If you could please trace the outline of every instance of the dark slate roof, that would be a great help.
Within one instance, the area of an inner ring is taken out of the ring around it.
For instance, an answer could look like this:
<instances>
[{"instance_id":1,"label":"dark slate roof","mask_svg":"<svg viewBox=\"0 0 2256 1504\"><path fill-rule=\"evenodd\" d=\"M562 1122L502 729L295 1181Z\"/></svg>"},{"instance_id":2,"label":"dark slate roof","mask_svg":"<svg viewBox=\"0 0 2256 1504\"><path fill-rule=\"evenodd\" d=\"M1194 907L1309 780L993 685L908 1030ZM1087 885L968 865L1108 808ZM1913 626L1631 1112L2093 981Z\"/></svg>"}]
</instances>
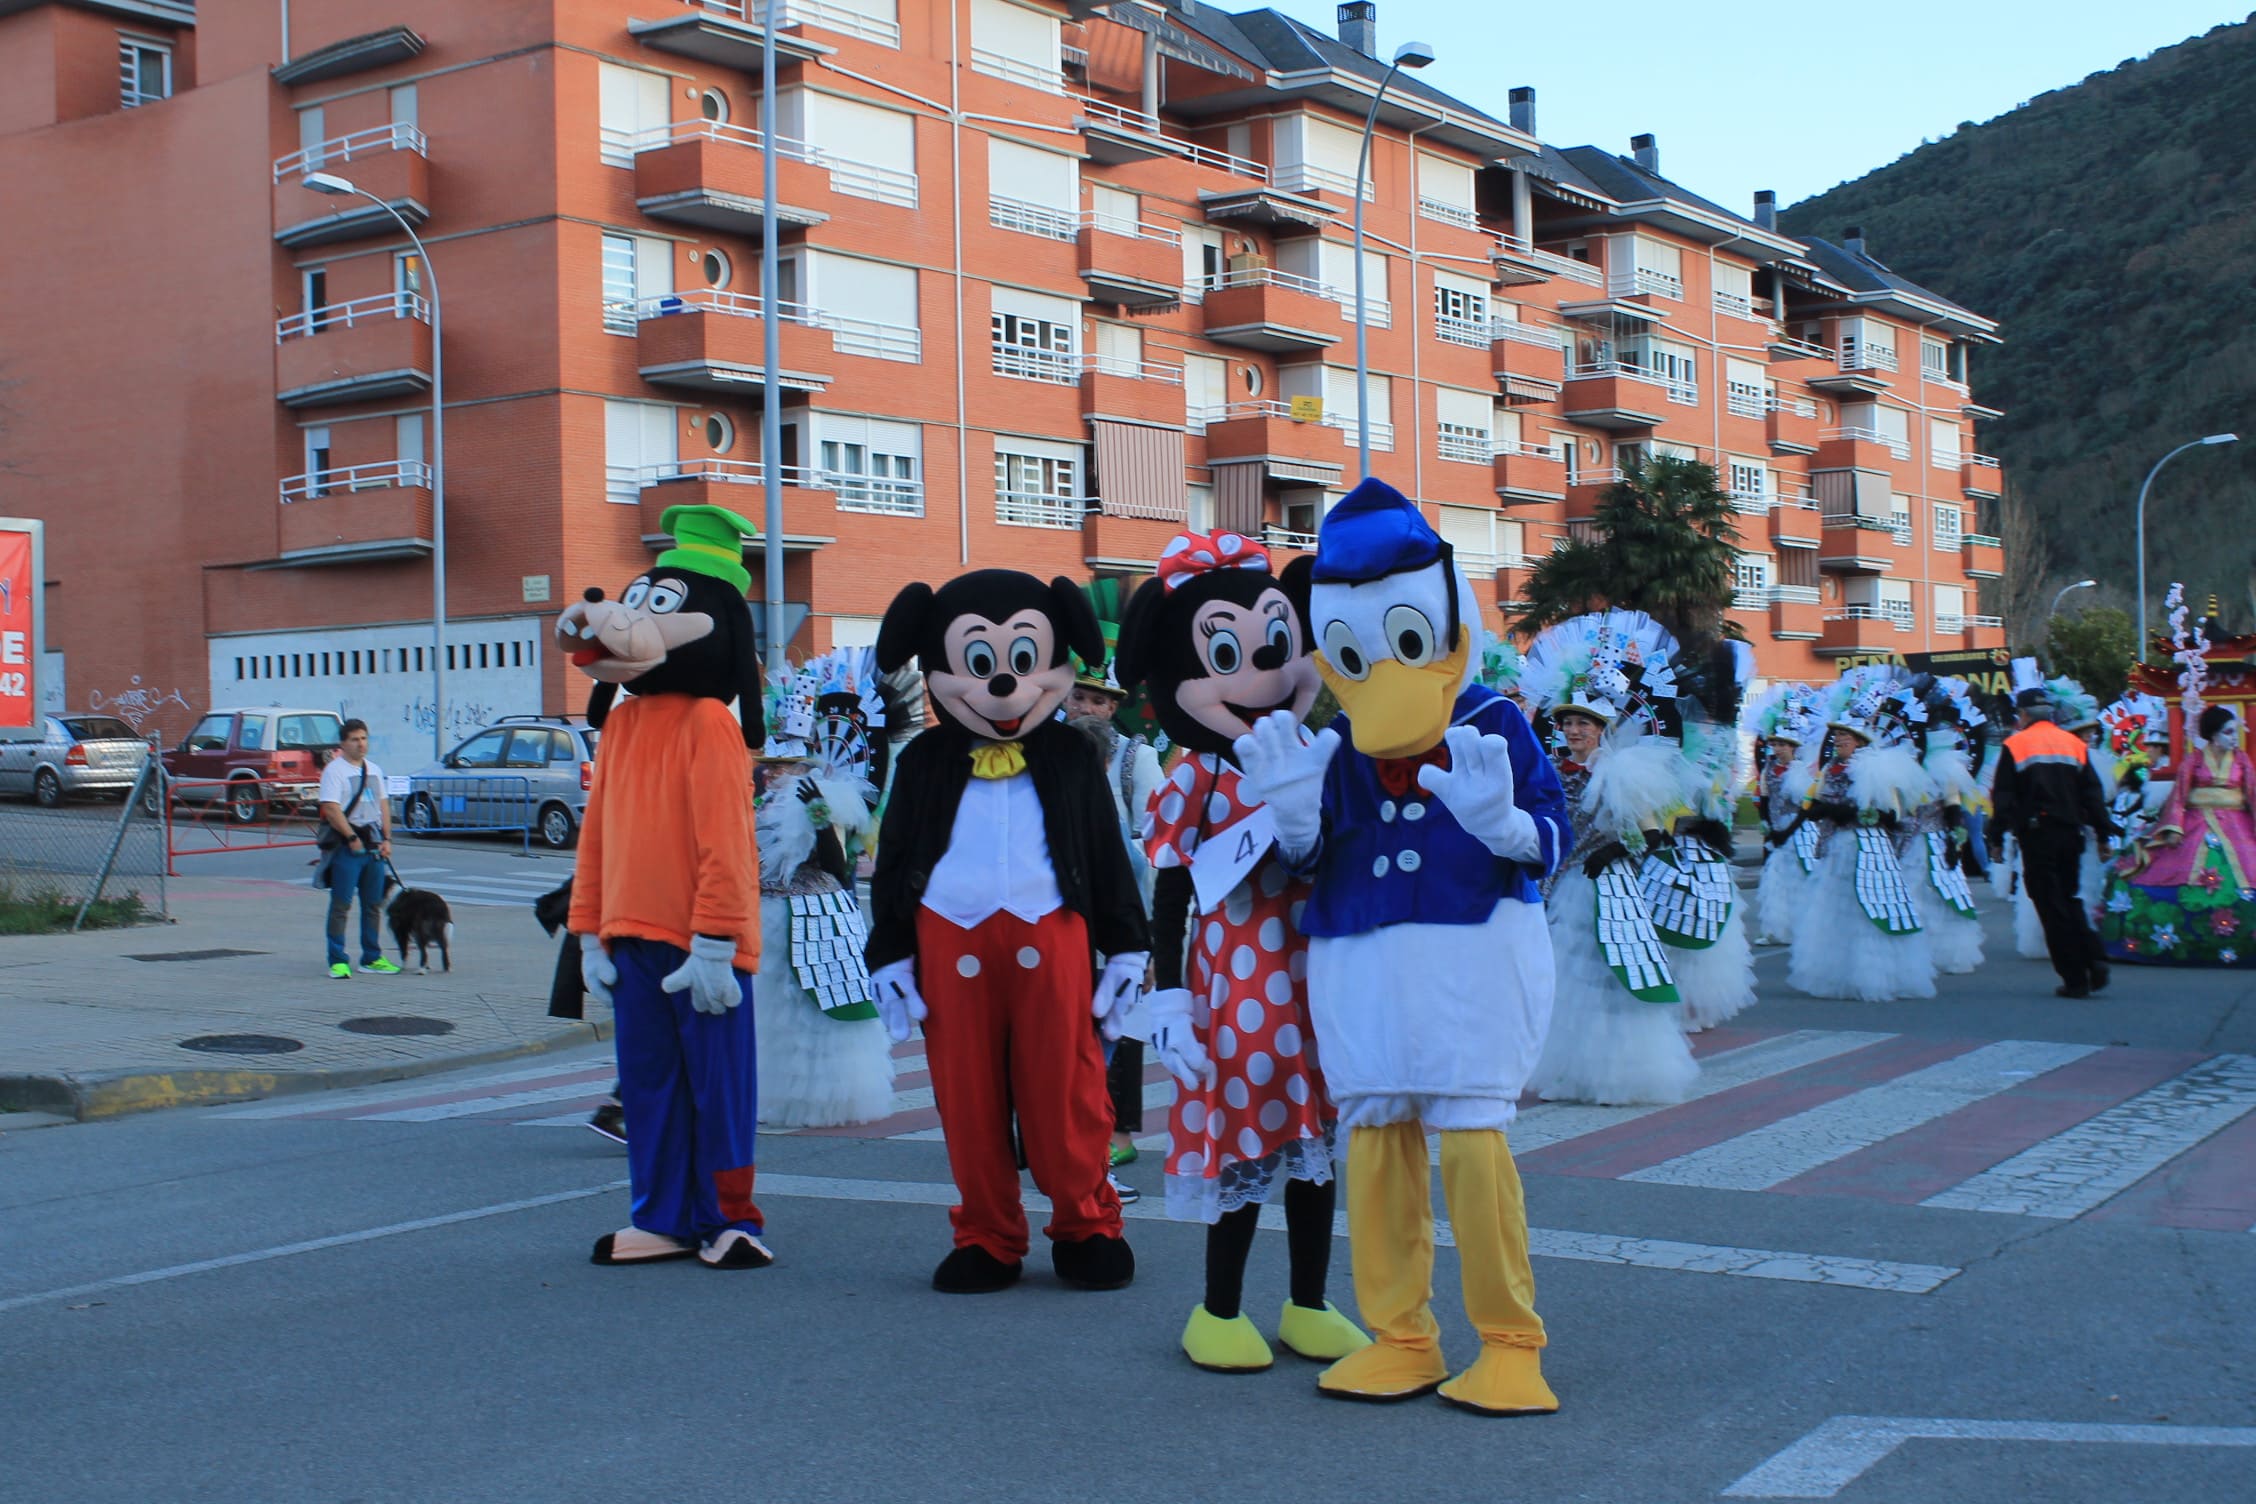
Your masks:
<instances>
[{"instance_id":1,"label":"dark slate roof","mask_svg":"<svg viewBox=\"0 0 2256 1504\"><path fill-rule=\"evenodd\" d=\"M1853 253L1845 247L1824 239L1801 236L1796 238L1807 247L1808 259L1826 276L1854 293L1896 292L1928 301L1985 323L1990 322L1958 304L1895 273L1873 259Z\"/></svg>"},{"instance_id":2,"label":"dark slate roof","mask_svg":"<svg viewBox=\"0 0 2256 1504\"><path fill-rule=\"evenodd\" d=\"M1590 145L1564 148L1560 155L1580 170L1608 196L1619 202L1630 203L1665 200L1752 226L1752 221L1685 189L1670 180L1640 168L1635 161Z\"/></svg>"},{"instance_id":3,"label":"dark slate roof","mask_svg":"<svg viewBox=\"0 0 2256 1504\"><path fill-rule=\"evenodd\" d=\"M1534 158L1524 158L1515 166L1537 177L1588 198L1603 202L1615 202L1615 196L1577 166L1561 150L1544 143Z\"/></svg>"},{"instance_id":4,"label":"dark slate roof","mask_svg":"<svg viewBox=\"0 0 2256 1504\"><path fill-rule=\"evenodd\" d=\"M1368 57L1323 31L1268 8L1227 14L1206 2L1191 12L1169 9L1168 19L1203 35L1219 45L1273 72L1288 73L1326 66L1376 82L1387 71L1387 61ZM1475 121L1507 129L1497 118L1423 82L1413 72L1398 73L1391 90L1446 107Z\"/></svg>"}]
</instances>

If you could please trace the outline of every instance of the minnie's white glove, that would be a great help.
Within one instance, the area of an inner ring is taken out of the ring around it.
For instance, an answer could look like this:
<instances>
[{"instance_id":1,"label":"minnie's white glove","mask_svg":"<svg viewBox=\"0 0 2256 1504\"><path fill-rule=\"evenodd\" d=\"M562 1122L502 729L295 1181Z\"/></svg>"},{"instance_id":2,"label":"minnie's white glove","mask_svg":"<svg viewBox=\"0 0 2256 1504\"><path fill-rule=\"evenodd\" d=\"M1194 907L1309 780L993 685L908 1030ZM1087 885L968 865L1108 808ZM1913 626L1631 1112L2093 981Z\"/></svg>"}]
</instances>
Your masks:
<instances>
[{"instance_id":1,"label":"minnie's white glove","mask_svg":"<svg viewBox=\"0 0 2256 1504\"><path fill-rule=\"evenodd\" d=\"M1341 738L1331 727L1312 735L1290 712L1279 710L1260 718L1247 736L1237 738L1233 750L1242 771L1244 794L1267 805L1273 819L1279 853L1288 861L1298 860L1313 851L1321 837L1321 802L1323 779Z\"/></svg>"},{"instance_id":2,"label":"minnie's white glove","mask_svg":"<svg viewBox=\"0 0 2256 1504\"><path fill-rule=\"evenodd\" d=\"M1110 956L1098 978L1092 1004L1092 1014L1099 1024L1103 1037L1109 1040L1119 1040L1128 1013L1141 989L1149 958L1148 953L1136 952Z\"/></svg>"},{"instance_id":3,"label":"minnie's white glove","mask_svg":"<svg viewBox=\"0 0 2256 1504\"><path fill-rule=\"evenodd\" d=\"M875 1002L890 1038L896 1043L906 1042L910 1037L914 1026L926 1019L928 1010L916 983L914 958L908 958L890 963L878 969L871 977Z\"/></svg>"},{"instance_id":4,"label":"minnie's white glove","mask_svg":"<svg viewBox=\"0 0 2256 1504\"><path fill-rule=\"evenodd\" d=\"M1157 990L1147 998L1147 1011L1152 1027L1151 1045L1159 1060L1184 1088L1192 1090L1213 1088L1217 1070L1193 1030L1192 1017L1196 1001L1192 993L1181 988Z\"/></svg>"},{"instance_id":5,"label":"minnie's white glove","mask_svg":"<svg viewBox=\"0 0 2256 1504\"><path fill-rule=\"evenodd\" d=\"M732 939L694 935L688 957L680 967L662 979L660 988L667 993L689 992L693 1009L718 1016L741 1004L744 994L733 967L736 945Z\"/></svg>"},{"instance_id":6,"label":"minnie's white glove","mask_svg":"<svg viewBox=\"0 0 2256 1504\"><path fill-rule=\"evenodd\" d=\"M584 934L578 937L582 952L581 961L583 985L590 996L605 1007L613 1006L612 989L618 981L618 971L608 956L598 935Z\"/></svg>"},{"instance_id":7,"label":"minnie's white glove","mask_svg":"<svg viewBox=\"0 0 2256 1504\"><path fill-rule=\"evenodd\" d=\"M1419 785L1446 807L1461 827L1501 858L1530 864L1541 860L1540 840L1533 817L1514 803L1516 784L1508 739L1482 733L1470 726L1451 727L1444 738L1451 765L1446 769L1431 765L1419 769Z\"/></svg>"}]
</instances>

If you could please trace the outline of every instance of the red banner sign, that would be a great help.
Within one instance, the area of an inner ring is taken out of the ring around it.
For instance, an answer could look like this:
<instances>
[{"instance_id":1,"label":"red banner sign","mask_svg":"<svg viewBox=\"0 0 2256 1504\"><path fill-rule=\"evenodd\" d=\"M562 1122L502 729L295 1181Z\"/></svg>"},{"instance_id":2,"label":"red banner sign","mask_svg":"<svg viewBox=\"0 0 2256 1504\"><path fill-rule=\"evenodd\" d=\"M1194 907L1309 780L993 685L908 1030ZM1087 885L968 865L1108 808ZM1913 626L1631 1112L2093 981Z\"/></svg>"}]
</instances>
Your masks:
<instances>
[{"instance_id":1,"label":"red banner sign","mask_svg":"<svg viewBox=\"0 0 2256 1504\"><path fill-rule=\"evenodd\" d=\"M32 533L0 529L0 729L28 729L38 724L39 708L38 664L34 628L38 582L34 570L35 551Z\"/></svg>"}]
</instances>

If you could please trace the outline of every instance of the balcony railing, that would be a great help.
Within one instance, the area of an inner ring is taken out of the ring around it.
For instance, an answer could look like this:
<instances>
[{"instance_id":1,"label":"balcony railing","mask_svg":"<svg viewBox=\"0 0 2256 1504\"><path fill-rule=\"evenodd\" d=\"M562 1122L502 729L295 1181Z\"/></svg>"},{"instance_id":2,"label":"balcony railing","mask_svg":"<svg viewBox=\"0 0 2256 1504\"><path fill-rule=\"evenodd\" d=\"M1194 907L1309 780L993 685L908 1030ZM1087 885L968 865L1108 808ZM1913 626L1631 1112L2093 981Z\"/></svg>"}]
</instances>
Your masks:
<instances>
[{"instance_id":1,"label":"balcony railing","mask_svg":"<svg viewBox=\"0 0 2256 1504\"><path fill-rule=\"evenodd\" d=\"M778 301L778 315L786 322L831 331L833 348L838 353L906 363L921 362L921 331L917 328L848 317L808 305ZM607 314L620 307L630 307L635 321L697 313L757 319L764 316L763 300L757 295L722 289L698 289L643 298L630 305L606 305Z\"/></svg>"},{"instance_id":2,"label":"balcony railing","mask_svg":"<svg viewBox=\"0 0 2256 1504\"><path fill-rule=\"evenodd\" d=\"M1053 94L1062 95L1066 93L1064 77L1060 69L975 46L971 50L972 69L979 73Z\"/></svg>"},{"instance_id":3,"label":"balcony railing","mask_svg":"<svg viewBox=\"0 0 2256 1504\"><path fill-rule=\"evenodd\" d=\"M1768 399L1759 389L1735 386L1727 391L1726 409L1731 415L1761 419L1770 411Z\"/></svg>"},{"instance_id":4,"label":"balcony railing","mask_svg":"<svg viewBox=\"0 0 2256 1504\"><path fill-rule=\"evenodd\" d=\"M1082 370L1090 374L1148 381L1158 384L1181 386L1184 380L1182 366L1094 353L1082 356Z\"/></svg>"},{"instance_id":5,"label":"balcony railing","mask_svg":"<svg viewBox=\"0 0 2256 1504\"><path fill-rule=\"evenodd\" d=\"M1058 496L1045 492L999 489L996 494L997 522L1009 525L1068 530L1083 528L1085 516L1097 505L1092 498Z\"/></svg>"},{"instance_id":6,"label":"balcony railing","mask_svg":"<svg viewBox=\"0 0 2256 1504\"><path fill-rule=\"evenodd\" d=\"M1179 248L1182 238L1180 229L1171 226L1133 219L1099 210L1081 212L1077 220L1077 229L1086 229L1123 237L1149 240Z\"/></svg>"},{"instance_id":7,"label":"balcony railing","mask_svg":"<svg viewBox=\"0 0 2256 1504\"><path fill-rule=\"evenodd\" d=\"M1274 186L1289 191L1309 191L1326 190L1351 197L1355 190L1355 174L1305 162L1277 167L1273 175ZM1363 183L1363 196L1366 201L1375 199L1375 190L1368 172Z\"/></svg>"},{"instance_id":8,"label":"balcony railing","mask_svg":"<svg viewBox=\"0 0 2256 1504\"><path fill-rule=\"evenodd\" d=\"M1816 586L1781 584L1773 584L1766 588L1766 599L1768 604L1801 604L1814 605L1820 602L1820 590Z\"/></svg>"},{"instance_id":9,"label":"balcony railing","mask_svg":"<svg viewBox=\"0 0 2256 1504\"><path fill-rule=\"evenodd\" d=\"M1624 471L1613 467L1583 467L1567 477L1567 484L1578 488L1595 487L1606 487L1625 482L1629 478Z\"/></svg>"},{"instance_id":10,"label":"balcony railing","mask_svg":"<svg viewBox=\"0 0 2256 1504\"><path fill-rule=\"evenodd\" d=\"M779 30L811 25L893 47L899 46L899 28L894 22L824 0L772 0L775 21ZM682 0L688 6L757 25L763 16L763 0Z\"/></svg>"},{"instance_id":11,"label":"balcony railing","mask_svg":"<svg viewBox=\"0 0 2256 1504\"><path fill-rule=\"evenodd\" d=\"M1560 326L1528 322L1523 320L1498 318L1489 321L1487 328L1489 339L1528 344L1549 349L1563 349L1565 332Z\"/></svg>"},{"instance_id":12,"label":"balcony railing","mask_svg":"<svg viewBox=\"0 0 2256 1504\"><path fill-rule=\"evenodd\" d=\"M324 469L282 479L279 488L280 503L284 505L334 494L411 487L430 488L433 474L427 463L398 460L346 467Z\"/></svg>"},{"instance_id":13,"label":"balcony railing","mask_svg":"<svg viewBox=\"0 0 2256 1504\"><path fill-rule=\"evenodd\" d=\"M1205 409L1205 420L1210 423L1251 418L1262 418L1277 421L1305 421L1295 419L1290 402L1286 400L1254 399L1229 403L1222 407ZM1344 431L1349 444L1355 443L1357 420L1353 407L1336 409L1327 405L1318 423L1322 426ZM1396 428L1389 422L1374 419L1370 424L1371 444L1374 450L1392 451Z\"/></svg>"},{"instance_id":14,"label":"balcony railing","mask_svg":"<svg viewBox=\"0 0 2256 1504\"><path fill-rule=\"evenodd\" d=\"M1794 359L1831 359L1834 353L1830 347L1821 343L1795 338L1781 337L1768 342L1767 348L1775 354Z\"/></svg>"},{"instance_id":15,"label":"balcony railing","mask_svg":"<svg viewBox=\"0 0 2256 1504\"><path fill-rule=\"evenodd\" d=\"M1977 469L1996 471L2001 470L2001 462L1997 457L1976 453L1967 453L1963 455L1965 463Z\"/></svg>"},{"instance_id":16,"label":"balcony railing","mask_svg":"<svg viewBox=\"0 0 2256 1504\"><path fill-rule=\"evenodd\" d=\"M989 223L998 228L1068 242L1076 240L1082 219L1081 213L991 193Z\"/></svg>"},{"instance_id":17,"label":"balcony railing","mask_svg":"<svg viewBox=\"0 0 2256 1504\"><path fill-rule=\"evenodd\" d=\"M1912 609L1908 603L1887 602L1877 605L1847 605L1827 614L1825 621L1885 621L1902 633L1913 629L1914 621Z\"/></svg>"},{"instance_id":18,"label":"balcony railing","mask_svg":"<svg viewBox=\"0 0 2256 1504\"><path fill-rule=\"evenodd\" d=\"M430 306L420 295L407 292L395 292L312 309L280 319L276 324L276 342L316 334L328 329L353 327L357 323L378 322L405 318L430 323Z\"/></svg>"},{"instance_id":19,"label":"balcony railing","mask_svg":"<svg viewBox=\"0 0 2256 1504\"><path fill-rule=\"evenodd\" d=\"M1965 546L1972 547L2002 548L2002 540L1997 536L1974 533L1961 534L1961 541Z\"/></svg>"},{"instance_id":20,"label":"balcony railing","mask_svg":"<svg viewBox=\"0 0 2256 1504\"><path fill-rule=\"evenodd\" d=\"M839 193L912 208L918 205L919 175L835 153L810 142L778 135L776 142L776 157L816 166L830 173L832 189ZM619 139L620 144L635 155L688 141L708 139L760 152L765 138L758 129L722 121L696 119L679 121Z\"/></svg>"},{"instance_id":21,"label":"balcony railing","mask_svg":"<svg viewBox=\"0 0 2256 1504\"><path fill-rule=\"evenodd\" d=\"M1440 459L1485 464L1492 463L1496 448L1494 440L1484 433L1469 434L1442 432L1437 435L1437 454Z\"/></svg>"},{"instance_id":22,"label":"balcony railing","mask_svg":"<svg viewBox=\"0 0 2256 1504\"><path fill-rule=\"evenodd\" d=\"M1751 296L1730 292L1718 291L1713 294L1713 303L1716 310L1724 315L1750 319L1755 316L1754 305Z\"/></svg>"},{"instance_id":23,"label":"balcony railing","mask_svg":"<svg viewBox=\"0 0 2256 1504\"><path fill-rule=\"evenodd\" d=\"M1774 494L1766 490L1751 490L1732 488L1726 491L1734 511L1750 515L1767 515L1776 501Z\"/></svg>"},{"instance_id":24,"label":"balcony railing","mask_svg":"<svg viewBox=\"0 0 2256 1504\"><path fill-rule=\"evenodd\" d=\"M1814 399L1799 397L1790 397L1772 393L1765 397L1764 406L1766 412L1782 412L1805 418L1814 418L1818 415Z\"/></svg>"},{"instance_id":25,"label":"balcony railing","mask_svg":"<svg viewBox=\"0 0 2256 1504\"><path fill-rule=\"evenodd\" d=\"M1475 211L1469 206L1457 204L1449 201L1421 195L1418 201L1418 210L1421 217L1456 225L1469 229L1478 229L1478 220Z\"/></svg>"},{"instance_id":26,"label":"balcony railing","mask_svg":"<svg viewBox=\"0 0 2256 1504\"><path fill-rule=\"evenodd\" d=\"M1671 402L1681 405L1697 405L1699 400L1697 384L1667 377L1634 364L1615 360L1578 363L1570 367L1569 378L1575 380L1614 377L1632 380L1662 388Z\"/></svg>"},{"instance_id":27,"label":"balcony railing","mask_svg":"<svg viewBox=\"0 0 2256 1504\"><path fill-rule=\"evenodd\" d=\"M1081 353L1071 350L1057 351L1012 344L997 344L992 347L991 372L996 375L1057 385L1077 385L1083 368Z\"/></svg>"},{"instance_id":28,"label":"balcony railing","mask_svg":"<svg viewBox=\"0 0 2256 1504\"><path fill-rule=\"evenodd\" d=\"M1345 297L1351 304L1352 292L1343 293L1338 289L1316 279L1267 267L1241 267L1228 270L1213 280L1210 290L1263 285L1270 285L1335 301Z\"/></svg>"},{"instance_id":29,"label":"balcony railing","mask_svg":"<svg viewBox=\"0 0 2256 1504\"><path fill-rule=\"evenodd\" d=\"M1851 441L1883 445L1897 459L1908 459L1910 447L1907 439L1896 437L1877 429L1853 425L1844 425L1821 430L1820 441Z\"/></svg>"},{"instance_id":30,"label":"balcony railing","mask_svg":"<svg viewBox=\"0 0 2256 1504\"><path fill-rule=\"evenodd\" d=\"M1853 335L1844 335L1840 342L1838 363L1843 370L1876 370L1892 372L1898 370L1898 358L1894 347L1873 342Z\"/></svg>"},{"instance_id":31,"label":"balcony railing","mask_svg":"<svg viewBox=\"0 0 2256 1504\"><path fill-rule=\"evenodd\" d=\"M1541 267L1550 272L1594 287L1603 285L1605 278L1600 268L1590 263L1541 249L1516 236L1500 234L1497 238L1496 249L1499 254L1505 254Z\"/></svg>"},{"instance_id":32,"label":"balcony railing","mask_svg":"<svg viewBox=\"0 0 2256 1504\"><path fill-rule=\"evenodd\" d=\"M1444 342L1475 348L1487 348L1492 341L1490 332L1491 320L1484 318L1470 318L1436 313L1435 319L1435 337Z\"/></svg>"},{"instance_id":33,"label":"balcony railing","mask_svg":"<svg viewBox=\"0 0 2256 1504\"><path fill-rule=\"evenodd\" d=\"M1949 471L1958 471L1965 462L1965 455L1960 451L1936 449L1931 452L1930 463L1932 468Z\"/></svg>"},{"instance_id":34,"label":"balcony railing","mask_svg":"<svg viewBox=\"0 0 2256 1504\"><path fill-rule=\"evenodd\" d=\"M1316 533L1299 531L1275 524L1265 524L1262 530L1262 540L1266 545L1300 551L1314 551L1319 544Z\"/></svg>"},{"instance_id":35,"label":"balcony railing","mask_svg":"<svg viewBox=\"0 0 2256 1504\"><path fill-rule=\"evenodd\" d=\"M1611 280L1611 290L1618 295L1649 294L1680 301L1684 298L1684 286L1680 277L1643 266L1635 266L1615 275Z\"/></svg>"},{"instance_id":36,"label":"balcony railing","mask_svg":"<svg viewBox=\"0 0 2256 1504\"><path fill-rule=\"evenodd\" d=\"M1213 150L1169 133L1156 117L1106 101L1083 95L1074 95L1074 102L1091 119L1116 129L1131 131L1151 139L1169 152L1201 165L1267 182L1270 174L1260 163L1226 152Z\"/></svg>"},{"instance_id":37,"label":"balcony railing","mask_svg":"<svg viewBox=\"0 0 2256 1504\"><path fill-rule=\"evenodd\" d=\"M839 511L918 517L924 514L924 486L922 480L888 477L810 467L780 466L777 472L783 486L833 493ZM676 481L700 481L718 484L765 485L766 471L761 461L716 458L645 466L639 472L639 485L645 487Z\"/></svg>"},{"instance_id":38,"label":"balcony railing","mask_svg":"<svg viewBox=\"0 0 2256 1504\"><path fill-rule=\"evenodd\" d=\"M428 157L428 143L424 133L414 125L403 122L393 122L320 142L279 158L273 165L273 181L279 183L289 176L324 170L333 165L382 152L405 150Z\"/></svg>"}]
</instances>

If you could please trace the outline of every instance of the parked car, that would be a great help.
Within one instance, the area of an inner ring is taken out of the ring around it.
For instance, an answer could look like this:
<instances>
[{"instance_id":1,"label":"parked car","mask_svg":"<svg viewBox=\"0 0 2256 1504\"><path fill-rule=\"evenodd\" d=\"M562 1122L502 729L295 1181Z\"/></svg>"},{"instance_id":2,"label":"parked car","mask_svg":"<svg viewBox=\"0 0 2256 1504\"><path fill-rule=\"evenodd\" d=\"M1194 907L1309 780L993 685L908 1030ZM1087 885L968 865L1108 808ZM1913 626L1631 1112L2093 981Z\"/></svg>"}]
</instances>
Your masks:
<instances>
[{"instance_id":1,"label":"parked car","mask_svg":"<svg viewBox=\"0 0 2256 1504\"><path fill-rule=\"evenodd\" d=\"M411 774L402 810L402 823L411 834L430 835L449 829L518 829L528 824L545 845L558 850L570 846L584 817L599 733L580 720L527 715L506 717L472 735L439 760Z\"/></svg>"},{"instance_id":2,"label":"parked car","mask_svg":"<svg viewBox=\"0 0 2256 1504\"><path fill-rule=\"evenodd\" d=\"M270 814L313 813L317 807L320 771L337 751L343 718L334 710L271 706L215 711L198 722L179 747L161 754L170 795L179 803L225 803L233 820L247 824Z\"/></svg>"},{"instance_id":3,"label":"parked car","mask_svg":"<svg viewBox=\"0 0 2256 1504\"><path fill-rule=\"evenodd\" d=\"M45 716L42 739L0 742L0 795L32 798L43 807L55 807L68 797L97 794L123 797L130 793L151 750L147 741L123 720L102 715Z\"/></svg>"}]
</instances>

